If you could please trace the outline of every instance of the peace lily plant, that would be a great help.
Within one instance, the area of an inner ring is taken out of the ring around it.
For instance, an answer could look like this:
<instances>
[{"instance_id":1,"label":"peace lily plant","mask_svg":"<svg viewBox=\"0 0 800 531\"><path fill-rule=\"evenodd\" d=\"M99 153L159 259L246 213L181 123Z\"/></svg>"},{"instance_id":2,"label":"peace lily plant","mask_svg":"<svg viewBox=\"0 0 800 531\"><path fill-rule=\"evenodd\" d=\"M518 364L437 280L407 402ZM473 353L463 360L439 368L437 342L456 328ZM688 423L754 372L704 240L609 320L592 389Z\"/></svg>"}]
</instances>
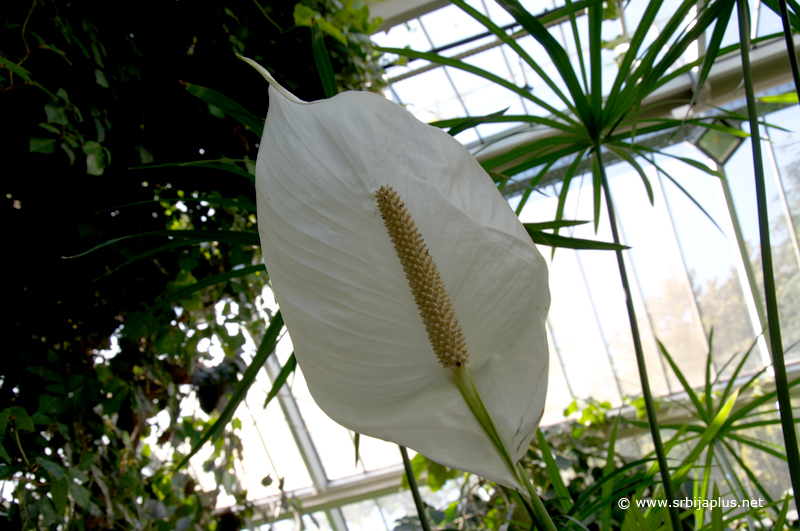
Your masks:
<instances>
[{"instance_id":1,"label":"peace lily plant","mask_svg":"<svg viewBox=\"0 0 800 531\"><path fill-rule=\"evenodd\" d=\"M299 362L316 403L334 420L353 431L407 446L446 466L474 473L539 500L519 463L527 450L544 412L549 359L545 323L550 301L547 266L530 237L482 167L460 143L439 129L423 124L401 107L376 94L347 91L327 100L304 102L279 85L263 67L244 57L270 84L270 105L256 167L259 232L264 260Z\"/></svg>"}]
</instances>

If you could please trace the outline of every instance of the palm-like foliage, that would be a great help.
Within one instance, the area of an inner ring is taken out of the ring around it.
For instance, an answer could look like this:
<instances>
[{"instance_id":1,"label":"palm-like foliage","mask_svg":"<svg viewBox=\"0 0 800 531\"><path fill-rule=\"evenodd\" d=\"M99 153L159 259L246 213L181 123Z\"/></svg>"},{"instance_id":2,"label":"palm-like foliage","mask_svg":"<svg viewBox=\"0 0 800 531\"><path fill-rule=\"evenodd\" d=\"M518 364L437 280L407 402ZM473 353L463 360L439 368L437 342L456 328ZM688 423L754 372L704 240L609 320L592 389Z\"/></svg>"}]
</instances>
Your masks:
<instances>
[{"instance_id":1,"label":"palm-like foliage","mask_svg":"<svg viewBox=\"0 0 800 531\"><path fill-rule=\"evenodd\" d=\"M715 58L740 46L720 47L737 0L709 0L698 8L697 0L683 0L653 42L645 46L647 34L664 0L649 2L619 64L619 70L607 95L602 90L601 30L604 9L602 0L567 1L565 7L536 18L514 0L497 0L544 49L557 70L558 78L550 77L511 35L462 0L451 0L518 54L555 94L560 102L557 106L508 81L460 60L406 49L377 48L383 51L457 68L485 78L516 93L549 113L548 117L496 114L438 122L453 134L483 123L518 122L538 125L549 129L545 135L481 162L501 187L524 172L535 171L517 209L521 211L531 191L557 163L566 167L555 221L526 226L535 242L556 247L616 250L627 303L648 417L648 425L655 443L656 463L646 472L626 478L625 473L650 459L614 468L615 425L608 451L608 464L603 478L573 502L560 498L564 526L583 521L602 509L603 529L610 523L609 501L629 494L639 499L661 471L664 498L673 499L672 481L683 482L705 451L704 473L699 476L697 490L704 498L711 488L708 472L715 462L721 467L724 459L736 461L772 506L778 505L756 481L756 477L733 450L735 444L744 444L792 463L794 458L779 449L748 438L741 430L781 422L777 419L753 420L759 407L778 398L791 428L791 408L784 406L781 394L800 382L778 382L778 389L736 409L737 395L753 387L757 374L736 391L732 385L747 356L740 361L729 384L714 398L714 383L708 370L704 392L693 392L663 346L662 351L690 397L696 422L683 426L664 425L679 432L662 445L633 308L605 168L610 158L627 162L640 175L652 203L653 193L640 160L661 152L644 141L647 135L668 132L686 124L748 137L742 131L713 123L710 118L677 119L663 115L668 106L649 104L649 98L668 83L693 69L698 69L698 91L708 77ZM615 243L606 244L558 236L558 229L581 223L562 219L571 180L584 171L584 162L591 164L595 229L599 224L604 196ZM140 259L166 249L211 240L249 245L258 242L256 233L196 231L160 231L156 235L181 238L128 261ZM548 31L545 24L567 16L572 27L578 51L582 48L577 24L588 22L588 61L579 53L579 64L574 66L563 46ZM186 84L187 90L258 131L262 121L215 91ZM656 529L668 519L676 531L685 515L676 510L643 512L637 509L630 512L624 524L631 529ZM151 312L211 284L262 270L263 265L214 276L161 301ZM313 47L328 98L336 93L335 80L318 30ZM217 435L251 382L249 370L217 425L207 433L200 444ZM674 69L686 50L714 26L704 56ZM268 355L282 321L276 316L252 368L253 373ZM673 446L684 443L695 444L677 468L668 468L666 455ZM722 173L699 162L663 153L721 179ZM210 166L253 179L250 174L227 161ZM294 367L293 358L284 369L269 396L273 397ZM240 201L220 199L222 206L252 211L254 205ZM800 28L800 19L793 13L783 14L788 27ZM735 517L714 512L712 525L721 525ZM736 478L728 478L730 492L744 492ZM785 6L786 1L763 0L774 11ZM543 440L539 440L546 462L555 466ZM780 340L771 343L778 346L775 371L779 376ZM659 167L660 172L681 189L679 184ZM752 117L751 131L757 131L757 121ZM746 16L739 15L740 23L746 28ZM749 46L742 38L744 57ZM746 117L728 114L738 121ZM769 322L777 322L776 312ZM586 19L577 17L585 11Z\"/></svg>"},{"instance_id":2,"label":"palm-like foliage","mask_svg":"<svg viewBox=\"0 0 800 531\"><path fill-rule=\"evenodd\" d=\"M651 186L639 160L660 151L641 142L643 135L670 130L685 124L718 129L741 136L741 131L711 123L701 118L676 119L664 116L664 106L647 107L648 98L672 79L698 68L698 88L689 103L694 104L697 93L705 82L717 57L741 47L736 45L721 50L721 44L737 0L710 0L699 5L695 0L684 0L649 46L643 46L663 2L658 0L649 2L622 58L617 75L608 94L603 94L601 49L603 44L601 33L604 14L603 2L591 0L580 2L566 1L565 7L537 18L527 12L517 0L496 0L542 47L555 67L559 77L551 78L515 40L488 18L462 0L451 1L483 25L534 70L561 102L560 108L491 73L459 60L407 49L377 48L381 51L428 61L473 73L510 90L550 113L549 117L527 116L509 116L501 112L482 117L451 120L436 125L450 127L451 135L481 123L510 122L516 121L536 124L549 128L549 132L499 155L483 160L482 164L503 187L506 180L534 167L540 170L531 180L518 208L519 213L532 190L556 162L572 160L564 176L555 221L561 223L571 180L580 172L582 160L589 159L591 164L595 231L599 224L603 196L605 200L614 243L619 246L620 240L603 157L610 155L629 164L641 177L651 202L653 198ZM621 249L616 249L619 271L626 297L631 330L649 423L666 498L675 499L654 408L626 270ZM582 50L576 14L585 10L588 27L588 61L579 53L579 67L574 67L566 50L548 31L545 24L563 17L569 18L577 49ZM746 2L739 1L739 15L743 66L746 83L749 77L749 30ZM713 26L705 56L673 69L687 50ZM779 332L777 325L771 328L772 343L777 345L776 366L779 383L779 394L788 396ZM784 432L791 431L788 437L790 463L797 461L789 402L781 410L789 418L784 420ZM751 85L746 84L752 132L758 130ZM772 276L767 225L762 228L762 245L766 238L765 276ZM694 160L680 158L684 162L722 179L718 171ZM678 511L670 507L670 519L674 529L681 527ZM777 305L767 295L767 306L776 310L770 313L770 322L777 323ZM757 181L763 183L762 165L758 156L755 161ZM684 479L686 471L682 468L677 471L678 479ZM675 185L681 186L659 168ZM714 416L709 427L719 420ZM777 11L777 3L769 6Z\"/></svg>"}]
</instances>

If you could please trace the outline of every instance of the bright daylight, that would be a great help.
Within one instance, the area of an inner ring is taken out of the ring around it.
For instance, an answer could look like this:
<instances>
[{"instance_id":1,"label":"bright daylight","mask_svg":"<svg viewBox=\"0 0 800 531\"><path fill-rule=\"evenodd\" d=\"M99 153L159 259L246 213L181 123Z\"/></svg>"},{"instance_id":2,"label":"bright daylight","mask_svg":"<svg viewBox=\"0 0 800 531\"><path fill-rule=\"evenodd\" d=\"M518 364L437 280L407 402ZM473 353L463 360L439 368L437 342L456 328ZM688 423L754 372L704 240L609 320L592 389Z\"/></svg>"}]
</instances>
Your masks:
<instances>
[{"instance_id":1,"label":"bright daylight","mask_svg":"<svg viewBox=\"0 0 800 531\"><path fill-rule=\"evenodd\" d=\"M241 0L201 4L181 0L125 4L71 0L14 0L0 9L0 103L7 248L0 382L0 528L9 530L88 531L740 531L800 529L800 449L797 430L800 417L800 6L795 0Z\"/></svg>"}]
</instances>

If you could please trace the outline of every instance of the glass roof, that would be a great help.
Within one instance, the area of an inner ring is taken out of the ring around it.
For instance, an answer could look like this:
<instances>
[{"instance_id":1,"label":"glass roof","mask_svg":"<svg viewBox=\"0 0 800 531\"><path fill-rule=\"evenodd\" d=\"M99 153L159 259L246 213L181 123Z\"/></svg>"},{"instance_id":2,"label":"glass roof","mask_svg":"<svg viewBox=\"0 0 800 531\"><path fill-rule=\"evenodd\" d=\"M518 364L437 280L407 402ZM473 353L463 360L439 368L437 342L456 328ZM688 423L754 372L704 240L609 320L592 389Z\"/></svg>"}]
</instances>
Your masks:
<instances>
[{"instance_id":1,"label":"glass roof","mask_svg":"<svg viewBox=\"0 0 800 531\"><path fill-rule=\"evenodd\" d=\"M656 336L666 343L692 380L702 376L707 345L705 333L712 324L726 330L727 341L737 347L753 340L755 327L736 273L742 266L725 230L720 231L690 204L665 177L651 168L648 172L656 192L655 206L650 206L639 176L621 164L608 168L626 242L635 248L626 259L635 276L633 290L654 392L665 395L679 388L657 350ZM270 365L261 372L235 416L240 419L245 461L237 463L238 479L252 501L280 497L279 478L284 478L283 491L298 494L323 492L389 469L396 478L393 495L312 514L321 529L339 529L335 521L344 517L350 529L393 529L393 520L411 512L410 494L398 493L401 459L396 445L361 436L357 462L353 433L330 420L312 400L299 366L278 397L265 410L262 406L272 380L293 351L289 337L284 334ZM563 410L576 398L593 398L619 405L624 397L638 393L640 388L614 256L607 252L560 249L552 256L550 248L539 248L550 264L552 307L547 325L551 355L548 399L542 426L564 421ZM510 81L561 110L565 105L535 72L477 22L455 6L450 5L371 36L379 46L431 51L461 59ZM391 83L385 94L425 122L493 113L508 107L507 114L550 114L523 97L464 71L416 60L386 69ZM681 166L678 180L696 196L727 231L727 210L717 183L695 169ZM533 195L519 216L523 222L550 221L554 216L560 184L556 183ZM575 176L565 218L592 219L591 179ZM627 2L623 17L603 22L603 40L611 41L638 25L646 2ZM504 10L489 1L472 0L469 4L512 33L521 30ZM548 30L567 50L577 72L581 66L570 22L551 25ZM473 146L516 125L489 124L457 134L458 141ZM517 42L556 80L555 67L532 36L521 36ZM709 321L721 309L712 286L730 285L731 299L724 308L739 326ZM604 89L607 93L617 72L616 57L624 48L603 50ZM776 31L775 15L752 1L759 35ZM592 223L573 228L571 236L610 241L610 227L602 221L596 235ZM653 41L679 2L666 0L646 40ZM561 1L537 0L521 2L535 14L563 5ZM685 142L671 148L676 154L698 158L704 155ZM588 41L585 20L577 21L583 52ZM277 309L268 287L262 296L265 310ZM203 477L201 456L194 459L196 473ZM659 163L668 171L676 162L667 158ZM747 191L736 191L739 201L750 201ZM697 58L697 47L689 50L683 60ZM752 227L747 226L748 241L758 238ZM233 498L219 498L219 506L233 504ZM261 480L269 475L273 482L265 486ZM738 39L729 29L726 41ZM514 208L519 196L508 199ZM761 365L761 360L752 360L753 368ZM254 345L248 341L251 357Z\"/></svg>"}]
</instances>

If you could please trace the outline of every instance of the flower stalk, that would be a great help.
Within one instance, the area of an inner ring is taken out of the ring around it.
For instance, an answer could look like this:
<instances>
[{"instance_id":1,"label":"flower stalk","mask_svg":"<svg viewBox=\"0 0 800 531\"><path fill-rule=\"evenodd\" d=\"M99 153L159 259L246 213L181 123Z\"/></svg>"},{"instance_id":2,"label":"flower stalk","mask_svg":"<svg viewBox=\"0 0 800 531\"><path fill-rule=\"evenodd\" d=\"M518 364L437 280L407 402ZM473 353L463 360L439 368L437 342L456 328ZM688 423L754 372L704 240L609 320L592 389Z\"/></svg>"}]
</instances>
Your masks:
<instances>
[{"instance_id":1,"label":"flower stalk","mask_svg":"<svg viewBox=\"0 0 800 531\"><path fill-rule=\"evenodd\" d=\"M800 452L793 417L784 357L773 267L765 180L758 117L750 66L750 25L747 1L737 0L741 49L742 67L750 128L750 137L752 146L762 264L769 336L783 435L793 490L795 495L795 508L800 508L797 498L800 493ZM793 53L790 58L795 63Z\"/></svg>"},{"instance_id":2,"label":"flower stalk","mask_svg":"<svg viewBox=\"0 0 800 531\"><path fill-rule=\"evenodd\" d=\"M633 299L622 252L617 249L616 254L620 276L626 299L626 304L637 363L648 422L654 446L665 495L669 505L669 513L673 531L681 530L680 516L677 509L671 502L676 497L670 476L664 447L661 437L660 430L650 387L640 334L633 304ZM620 245L620 240L614 207L603 162L600 153L600 148L598 144L594 150L595 166L598 170L605 199L614 243Z\"/></svg>"},{"instance_id":3,"label":"flower stalk","mask_svg":"<svg viewBox=\"0 0 800 531\"><path fill-rule=\"evenodd\" d=\"M403 461L405 472L418 514L418 515L423 531L431 531L430 525L428 521L423 502L422 502L415 476L408 454L407 450L404 446L398 445Z\"/></svg>"}]
</instances>

